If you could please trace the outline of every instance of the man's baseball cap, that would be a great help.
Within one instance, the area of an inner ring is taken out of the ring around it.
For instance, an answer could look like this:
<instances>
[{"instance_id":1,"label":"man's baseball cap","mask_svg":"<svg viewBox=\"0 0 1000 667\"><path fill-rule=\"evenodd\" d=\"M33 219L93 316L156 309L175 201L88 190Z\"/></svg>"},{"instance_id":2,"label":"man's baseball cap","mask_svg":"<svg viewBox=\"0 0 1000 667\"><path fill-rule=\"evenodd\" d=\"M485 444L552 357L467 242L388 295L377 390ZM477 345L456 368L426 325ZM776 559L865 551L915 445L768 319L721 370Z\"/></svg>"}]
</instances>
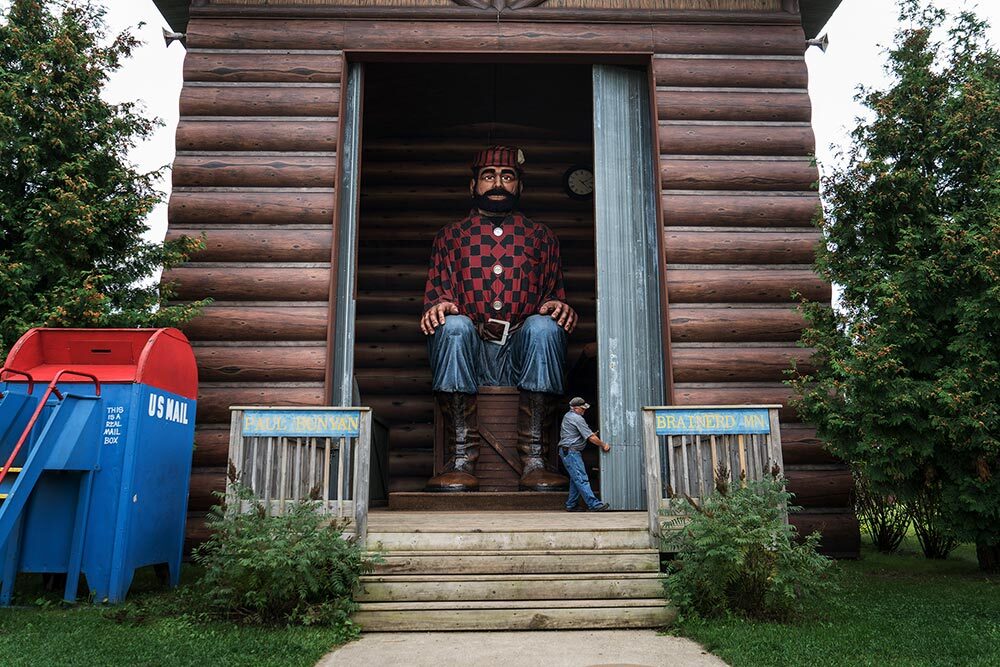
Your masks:
<instances>
[{"instance_id":1,"label":"man's baseball cap","mask_svg":"<svg viewBox=\"0 0 1000 667\"><path fill-rule=\"evenodd\" d=\"M525 162L524 154L519 148L495 145L487 148L477 153L471 165L472 172L477 173L480 168L485 166L508 167L515 169L519 173L523 173L523 166Z\"/></svg>"},{"instance_id":2,"label":"man's baseball cap","mask_svg":"<svg viewBox=\"0 0 1000 667\"><path fill-rule=\"evenodd\" d=\"M581 407L585 409L589 409L590 405L581 397L573 397L569 403L570 407Z\"/></svg>"}]
</instances>

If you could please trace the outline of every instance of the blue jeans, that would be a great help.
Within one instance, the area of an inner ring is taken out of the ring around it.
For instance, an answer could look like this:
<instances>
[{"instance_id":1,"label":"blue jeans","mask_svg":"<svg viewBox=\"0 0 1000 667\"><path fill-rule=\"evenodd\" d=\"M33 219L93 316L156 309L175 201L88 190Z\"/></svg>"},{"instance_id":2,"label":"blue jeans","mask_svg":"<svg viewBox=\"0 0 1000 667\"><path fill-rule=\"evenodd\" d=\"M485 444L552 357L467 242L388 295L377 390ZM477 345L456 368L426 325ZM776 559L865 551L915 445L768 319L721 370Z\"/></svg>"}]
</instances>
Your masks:
<instances>
[{"instance_id":1,"label":"blue jeans","mask_svg":"<svg viewBox=\"0 0 1000 667\"><path fill-rule=\"evenodd\" d=\"M432 389L436 392L456 392L476 394L479 386L516 386L524 391L563 394L563 372L565 357L567 334L550 316L532 315L511 335L503 346L482 340L471 320L463 315L449 315L428 340L429 357L433 376Z\"/></svg>"},{"instance_id":2,"label":"blue jeans","mask_svg":"<svg viewBox=\"0 0 1000 667\"><path fill-rule=\"evenodd\" d=\"M570 483L570 489L566 504L567 510L577 506L579 498L582 497L588 509L592 509L600 504L592 490L584 465L581 452L570 450L564 455L561 447L558 454L569 475Z\"/></svg>"}]
</instances>

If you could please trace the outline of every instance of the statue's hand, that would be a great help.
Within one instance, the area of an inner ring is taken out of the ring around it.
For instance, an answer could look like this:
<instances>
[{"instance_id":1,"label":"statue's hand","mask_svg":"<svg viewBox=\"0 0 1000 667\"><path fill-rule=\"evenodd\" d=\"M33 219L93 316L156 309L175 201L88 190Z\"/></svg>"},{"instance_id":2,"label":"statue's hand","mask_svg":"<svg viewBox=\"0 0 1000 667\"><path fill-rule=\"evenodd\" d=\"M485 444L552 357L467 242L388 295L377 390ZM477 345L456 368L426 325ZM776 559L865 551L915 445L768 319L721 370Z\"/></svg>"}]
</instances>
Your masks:
<instances>
[{"instance_id":1,"label":"statue's hand","mask_svg":"<svg viewBox=\"0 0 1000 667\"><path fill-rule=\"evenodd\" d=\"M572 333L577 323L578 317L575 311L566 303L556 300L549 300L542 305L539 310L539 314L544 315L550 314L551 317L556 320L558 325L564 329L567 333Z\"/></svg>"},{"instance_id":2,"label":"statue's hand","mask_svg":"<svg viewBox=\"0 0 1000 667\"><path fill-rule=\"evenodd\" d=\"M424 313L420 321L420 328L425 335L432 335L438 326L444 324L446 315L455 315L459 314L459 309L455 304L444 302L433 306Z\"/></svg>"}]
</instances>

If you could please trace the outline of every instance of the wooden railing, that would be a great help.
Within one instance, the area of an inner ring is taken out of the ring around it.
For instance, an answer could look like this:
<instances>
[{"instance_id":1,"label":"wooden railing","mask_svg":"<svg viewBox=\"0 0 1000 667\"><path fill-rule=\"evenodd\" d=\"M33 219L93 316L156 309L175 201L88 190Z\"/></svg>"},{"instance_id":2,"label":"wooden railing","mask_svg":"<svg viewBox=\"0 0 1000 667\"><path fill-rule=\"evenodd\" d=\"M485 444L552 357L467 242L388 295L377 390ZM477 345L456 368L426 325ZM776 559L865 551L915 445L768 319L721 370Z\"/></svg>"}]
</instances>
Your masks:
<instances>
[{"instance_id":1,"label":"wooden railing","mask_svg":"<svg viewBox=\"0 0 1000 667\"><path fill-rule=\"evenodd\" d=\"M697 500L713 492L716 474L726 474L733 485L766 479L775 465L783 471L780 430L778 412L781 405L749 405L745 406L698 406L644 407L643 414L647 501L651 536L660 536L663 522L661 515L670 513L672 504L686 496Z\"/></svg>"},{"instance_id":2,"label":"wooden railing","mask_svg":"<svg viewBox=\"0 0 1000 667\"><path fill-rule=\"evenodd\" d=\"M348 529L354 532L359 543L364 544L367 532L372 413L369 408L232 407L229 459L238 474L240 482L254 492L255 497L270 513L283 513L290 503L314 497L320 502L320 511L331 516L351 519ZM243 502L239 511L248 511L250 503ZM231 494L226 503L240 504Z\"/></svg>"}]
</instances>

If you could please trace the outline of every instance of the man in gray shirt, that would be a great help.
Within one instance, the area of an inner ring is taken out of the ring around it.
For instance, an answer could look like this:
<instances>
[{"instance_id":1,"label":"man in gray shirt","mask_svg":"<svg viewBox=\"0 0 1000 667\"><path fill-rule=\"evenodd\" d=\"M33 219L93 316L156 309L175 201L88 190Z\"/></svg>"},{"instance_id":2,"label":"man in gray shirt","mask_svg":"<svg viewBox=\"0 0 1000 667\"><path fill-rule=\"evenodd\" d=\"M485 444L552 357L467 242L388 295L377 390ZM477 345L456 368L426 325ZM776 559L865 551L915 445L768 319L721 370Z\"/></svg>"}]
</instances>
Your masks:
<instances>
[{"instance_id":1,"label":"man in gray shirt","mask_svg":"<svg viewBox=\"0 0 1000 667\"><path fill-rule=\"evenodd\" d=\"M588 442L595 444L605 452L610 451L610 445L602 441L590 428L583 416L589 405L582 397L574 397L569 403L570 408L562 420L558 450L560 458L570 476L570 489L566 504L567 511L585 511L577 505L581 496L588 511L605 511L609 509L609 505L597 499L592 490L584 465L581 453Z\"/></svg>"}]
</instances>

